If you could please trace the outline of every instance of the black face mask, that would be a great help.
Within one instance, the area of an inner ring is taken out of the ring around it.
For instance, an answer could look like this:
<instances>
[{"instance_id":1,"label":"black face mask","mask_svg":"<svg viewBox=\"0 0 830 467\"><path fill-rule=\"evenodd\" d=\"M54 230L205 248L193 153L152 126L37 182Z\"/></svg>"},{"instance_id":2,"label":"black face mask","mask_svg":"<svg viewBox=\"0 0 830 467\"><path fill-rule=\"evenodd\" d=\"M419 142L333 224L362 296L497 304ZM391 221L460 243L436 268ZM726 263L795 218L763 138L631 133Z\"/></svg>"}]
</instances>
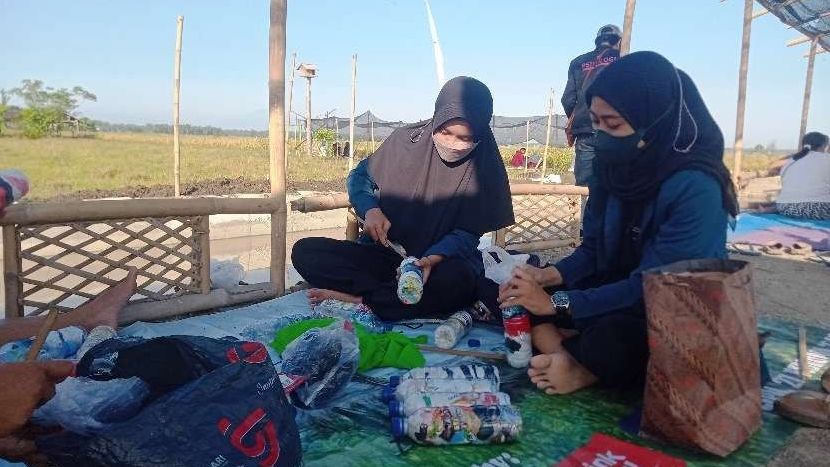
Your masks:
<instances>
[{"instance_id":1,"label":"black face mask","mask_svg":"<svg viewBox=\"0 0 830 467\"><path fill-rule=\"evenodd\" d=\"M647 128L635 130L633 134L626 136L614 136L602 130L596 130L594 142L594 147L597 158L605 164L612 166L628 165L638 158L643 149L638 146L640 142L644 140L644 136L655 126L661 122L665 117L671 113L673 106L670 105L668 109L653 123Z\"/></svg>"}]
</instances>

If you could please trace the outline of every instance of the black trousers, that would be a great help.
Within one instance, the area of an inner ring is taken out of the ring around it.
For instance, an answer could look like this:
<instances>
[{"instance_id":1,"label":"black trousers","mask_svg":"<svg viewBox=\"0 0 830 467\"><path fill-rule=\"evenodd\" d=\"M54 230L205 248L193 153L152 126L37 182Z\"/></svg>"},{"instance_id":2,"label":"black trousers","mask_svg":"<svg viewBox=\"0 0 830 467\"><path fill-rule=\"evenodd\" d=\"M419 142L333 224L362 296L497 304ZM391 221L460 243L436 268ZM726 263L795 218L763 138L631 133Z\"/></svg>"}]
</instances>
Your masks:
<instances>
[{"instance_id":1,"label":"black trousers","mask_svg":"<svg viewBox=\"0 0 830 467\"><path fill-rule=\"evenodd\" d=\"M316 237L300 239L292 249L292 263L302 277L314 287L333 290L362 297L363 301L382 319L387 321L438 316L443 317L473 304L476 299L476 284L478 276L470 265L463 259L447 258L433 268L427 281L420 302L414 305L404 305L397 297L396 271L403 259L391 249L375 244L363 244L347 241Z\"/></svg>"}]
</instances>

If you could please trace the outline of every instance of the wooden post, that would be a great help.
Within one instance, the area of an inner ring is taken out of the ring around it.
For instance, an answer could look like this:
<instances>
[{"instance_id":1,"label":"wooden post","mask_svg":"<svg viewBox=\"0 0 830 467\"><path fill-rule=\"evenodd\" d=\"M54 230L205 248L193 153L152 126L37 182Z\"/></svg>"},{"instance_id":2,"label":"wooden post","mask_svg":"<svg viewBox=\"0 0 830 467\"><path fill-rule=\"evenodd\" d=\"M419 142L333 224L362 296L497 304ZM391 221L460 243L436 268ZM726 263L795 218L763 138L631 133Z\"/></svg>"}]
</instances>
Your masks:
<instances>
[{"instance_id":1,"label":"wooden post","mask_svg":"<svg viewBox=\"0 0 830 467\"><path fill-rule=\"evenodd\" d=\"M525 151L526 151L524 155L524 171L526 175L526 173L528 168L529 146L529 136L530 120L526 120L526 132Z\"/></svg>"},{"instance_id":2,"label":"wooden post","mask_svg":"<svg viewBox=\"0 0 830 467\"><path fill-rule=\"evenodd\" d=\"M17 237L14 224L2 226L3 250L3 279L5 298L5 318L15 318L22 317L24 311L21 305L21 296L22 292L20 279L21 265L21 261L18 248Z\"/></svg>"},{"instance_id":3,"label":"wooden post","mask_svg":"<svg viewBox=\"0 0 830 467\"><path fill-rule=\"evenodd\" d=\"M307 155L310 156L312 155L312 127L311 104L311 84L312 80L311 77L307 77L306 100L306 129L305 129L307 145Z\"/></svg>"},{"instance_id":4,"label":"wooden post","mask_svg":"<svg viewBox=\"0 0 830 467\"><path fill-rule=\"evenodd\" d=\"M546 137L544 153L542 164L542 172L541 179L540 183L544 183L544 179L546 174L546 167L547 163L548 149L550 142L551 127L553 112L554 94L554 90L552 87L551 90L548 108L548 117L547 122Z\"/></svg>"},{"instance_id":5,"label":"wooden post","mask_svg":"<svg viewBox=\"0 0 830 467\"><path fill-rule=\"evenodd\" d=\"M287 132L290 136L291 130L290 124L292 112L293 94L294 81L296 66L296 53L292 53L291 60L291 73L289 83L287 105L287 111L285 119L286 123ZM289 136L286 136L286 157L288 153ZM287 156L286 158L286 164L287 162Z\"/></svg>"},{"instance_id":6,"label":"wooden post","mask_svg":"<svg viewBox=\"0 0 830 467\"><path fill-rule=\"evenodd\" d=\"M182 48L183 16L179 15L177 19L177 33L175 45L174 78L173 113L173 145L174 167L174 193L176 197L180 197L180 153L179 130L179 109L181 52Z\"/></svg>"},{"instance_id":7,"label":"wooden post","mask_svg":"<svg viewBox=\"0 0 830 467\"><path fill-rule=\"evenodd\" d=\"M285 64L286 30L287 0L270 0L269 55L269 147L270 169L271 197L276 198L277 210L271 214L271 244L270 279L275 294L282 294L285 290L286 234L287 214L286 199L285 142Z\"/></svg>"},{"instance_id":8,"label":"wooden post","mask_svg":"<svg viewBox=\"0 0 830 467\"><path fill-rule=\"evenodd\" d=\"M623 37L621 38L620 51L620 55L627 55L630 51L631 38L634 16L636 4L636 0L626 0L626 6L623 27Z\"/></svg>"},{"instance_id":9,"label":"wooden post","mask_svg":"<svg viewBox=\"0 0 830 467\"><path fill-rule=\"evenodd\" d=\"M374 127L374 122L372 117L370 113L370 128L371 134L372 148L372 152L376 151L375 150L375 146Z\"/></svg>"},{"instance_id":10,"label":"wooden post","mask_svg":"<svg viewBox=\"0 0 830 467\"><path fill-rule=\"evenodd\" d=\"M743 145L744 125L746 102L747 81L752 19L752 11L754 0L745 0L742 42L741 56L739 74L739 80L737 110L735 134L734 153L733 180L738 187L738 180L741 172Z\"/></svg>"},{"instance_id":11,"label":"wooden post","mask_svg":"<svg viewBox=\"0 0 830 467\"><path fill-rule=\"evenodd\" d=\"M356 63L357 59L357 54L352 54L351 77L351 94L350 113L349 136L349 162L348 167L350 172L353 168L354 152L354 143L355 145L354 137L355 119L356 97L356 81L357 67Z\"/></svg>"},{"instance_id":12,"label":"wooden post","mask_svg":"<svg viewBox=\"0 0 830 467\"><path fill-rule=\"evenodd\" d=\"M201 234L199 243L200 251L200 263L201 261L200 277L201 285L200 290L202 294L209 294L211 289L211 280L210 271L211 267L210 262L210 230L209 215L204 215L201 219L198 228Z\"/></svg>"},{"instance_id":13,"label":"wooden post","mask_svg":"<svg viewBox=\"0 0 830 467\"><path fill-rule=\"evenodd\" d=\"M807 73L805 83L805 87L803 99L802 114L798 142L796 148L798 150L802 149L804 135L805 135L807 126L809 113L815 58L819 37L816 36L811 43L808 61Z\"/></svg>"}]
</instances>

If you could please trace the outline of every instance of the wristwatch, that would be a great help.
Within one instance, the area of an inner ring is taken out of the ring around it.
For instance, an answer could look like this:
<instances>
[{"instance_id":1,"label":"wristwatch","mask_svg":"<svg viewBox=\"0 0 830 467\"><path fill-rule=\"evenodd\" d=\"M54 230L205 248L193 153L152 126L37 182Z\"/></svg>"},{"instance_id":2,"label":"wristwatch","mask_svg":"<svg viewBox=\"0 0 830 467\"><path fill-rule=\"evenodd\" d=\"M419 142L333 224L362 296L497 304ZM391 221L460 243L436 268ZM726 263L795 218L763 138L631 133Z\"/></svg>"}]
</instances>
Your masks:
<instances>
[{"instance_id":1,"label":"wristwatch","mask_svg":"<svg viewBox=\"0 0 830 467\"><path fill-rule=\"evenodd\" d=\"M550 300L554 307L554 317L565 317L570 316L570 302L569 295L564 291L557 291L551 296Z\"/></svg>"}]
</instances>

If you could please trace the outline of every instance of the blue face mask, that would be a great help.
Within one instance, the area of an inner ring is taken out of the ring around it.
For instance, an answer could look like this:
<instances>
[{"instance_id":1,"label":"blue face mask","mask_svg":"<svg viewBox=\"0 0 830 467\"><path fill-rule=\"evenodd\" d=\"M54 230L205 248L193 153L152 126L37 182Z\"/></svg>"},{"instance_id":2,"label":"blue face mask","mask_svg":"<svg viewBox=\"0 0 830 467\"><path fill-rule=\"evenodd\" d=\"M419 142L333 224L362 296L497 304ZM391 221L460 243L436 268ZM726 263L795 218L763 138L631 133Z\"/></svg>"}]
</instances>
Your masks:
<instances>
[{"instance_id":1,"label":"blue face mask","mask_svg":"<svg viewBox=\"0 0 830 467\"><path fill-rule=\"evenodd\" d=\"M597 159L610 166L617 166L630 164L639 157L643 149L638 146L648 131L661 122L672 111L672 106L669 107L656 121L646 128L636 130L633 134L626 136L614 136L602 130L595 130L594 147Z\"/></svg>"}]
</instances>

